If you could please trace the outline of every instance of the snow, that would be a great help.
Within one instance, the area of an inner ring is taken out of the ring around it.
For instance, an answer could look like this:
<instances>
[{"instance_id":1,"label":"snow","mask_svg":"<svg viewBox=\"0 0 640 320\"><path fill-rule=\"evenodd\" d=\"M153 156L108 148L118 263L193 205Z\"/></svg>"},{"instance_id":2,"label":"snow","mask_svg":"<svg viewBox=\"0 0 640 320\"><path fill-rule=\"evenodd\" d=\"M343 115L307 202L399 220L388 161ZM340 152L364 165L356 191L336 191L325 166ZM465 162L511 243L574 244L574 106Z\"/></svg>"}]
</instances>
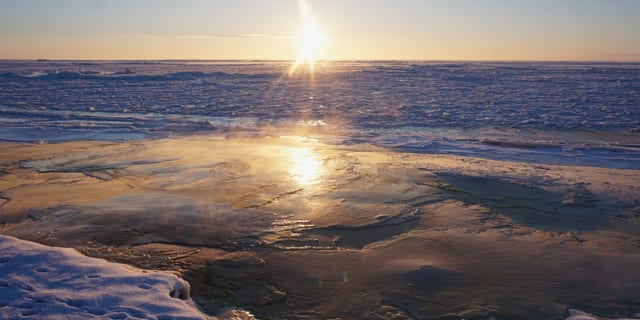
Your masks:
<instances>
[{"instance_id":1,"label":"snow","mask_svg":"<svg viewBox=\"0 0 640 320\"><path fill-rule=\"evenodd\" d=\"M576 309L570 309L569 312L569 317L565 320L612 320L611 318L601 317L596 316ZM633 318L620 318L616 320L637 320L639 319L635 317ZM640 317L640 314L636 315Z\"/></svg>"},{"instance_id":2,"label":"snow","mask_svg":"<svg viewBox=\"0 0 640 320\"><path fill-rule=\"evenodd\" d=\"M0 236L0 317L15 319L76 319L99 318L124 319L206 319L189 298L189 284L171 273L153 272L143 272L124 265L84 256L74 249L49 247L7 236Z\"/></svg>"}]
</instances>

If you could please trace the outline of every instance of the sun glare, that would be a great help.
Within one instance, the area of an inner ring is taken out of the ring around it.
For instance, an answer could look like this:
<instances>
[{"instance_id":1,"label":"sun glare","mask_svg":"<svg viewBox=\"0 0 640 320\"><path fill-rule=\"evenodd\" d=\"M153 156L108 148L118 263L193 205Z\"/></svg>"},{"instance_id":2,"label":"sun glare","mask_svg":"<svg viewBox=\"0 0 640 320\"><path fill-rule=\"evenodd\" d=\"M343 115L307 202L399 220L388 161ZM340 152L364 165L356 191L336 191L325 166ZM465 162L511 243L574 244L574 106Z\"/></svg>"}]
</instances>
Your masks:
<instances>
[{"instance_id":1,"label":"sun glare","mask_svg":"<svg viewBox=\"0 0 640 320\"><path fill-rule=\"evenodd\" d=\"M303 61L308 64L310 72L313 72L317 53L326 40L326 39L317 26L313 17L310 6L306 0L299 0L298 3L304 24L304 33L299 37L301 44L301 50L295 62L289 70L289 76L293 75Z\"/></svg>"},{"instance_id":2,"label":"sun glare","mask_svg":"<svg viewBox=\"0 0 640 320\"><path fill-rule=\"evenodd\" d=\"M310 149L304 148L291 148L290 152L293 163L293 165L290 169L292 176L296 182L303 186L306 186L319 177L322 170L322 167L319 159Z\"/></svg>"}]
</instances>

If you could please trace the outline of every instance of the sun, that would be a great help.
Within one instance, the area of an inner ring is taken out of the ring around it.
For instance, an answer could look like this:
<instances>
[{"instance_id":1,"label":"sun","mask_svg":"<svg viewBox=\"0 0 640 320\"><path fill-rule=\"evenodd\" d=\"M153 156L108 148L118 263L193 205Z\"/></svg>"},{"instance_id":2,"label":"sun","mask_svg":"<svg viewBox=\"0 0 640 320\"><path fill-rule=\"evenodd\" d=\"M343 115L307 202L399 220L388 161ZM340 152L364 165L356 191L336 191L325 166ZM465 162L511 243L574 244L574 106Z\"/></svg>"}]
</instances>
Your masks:
<instances>
[{"instance_id":1,"label":"sun","mask_svg":"<svg viewBox=\"0 0 640 320\"><path fill-rule=\"evenodd\" d=\"M299 0L298 3L302 16L304 24L304 32L299 38L301 42L301 50L295 62L291 67L289 71L289 76L293 75L302 62L307 62L309 69L313 73L317 53L322 46L326 41L326 37L322 34L316 24L311 11L311 8L307 1L303 0Z\"/></svg>"},{"instance_id":2,"label":"sun","mask_svg":"<svg viewBox=\"0 0 640 320\"><path fill-rule=\"evenodd\" d=\"M317 52L323 44L325 42L325 38L315 25L307 29L302 36L302 56L306 58L311 65L315 62L315 56Z\"/></svg>"}]
</instances>

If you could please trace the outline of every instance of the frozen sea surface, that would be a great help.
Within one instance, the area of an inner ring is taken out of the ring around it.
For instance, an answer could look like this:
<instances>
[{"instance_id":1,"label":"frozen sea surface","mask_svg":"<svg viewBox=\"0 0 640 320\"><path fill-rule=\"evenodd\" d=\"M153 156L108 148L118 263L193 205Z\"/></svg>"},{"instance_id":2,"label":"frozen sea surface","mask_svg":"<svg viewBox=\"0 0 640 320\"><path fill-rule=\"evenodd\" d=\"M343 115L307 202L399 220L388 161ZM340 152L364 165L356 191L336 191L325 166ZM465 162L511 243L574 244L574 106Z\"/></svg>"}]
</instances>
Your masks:
<instances>
[{"instance_id":1,"label":"frozen sea surface","mask_svg":"<svg viewBox=\"0 0 640 320\"><path fill-rule=\"evenodd\" d=\"M444 153L531 162L596 166L614 168L640 168L640 63L466 62L326 62L319 65L314 74L302 73L293 77L287 77L288 62L250 61L1 61L0 67L0 139L7 141L56 142L79 140L111 140L118 141L199 133L269 135L299 134L317 137L328 143L369 143L381 146L426 153Z\"/></svg>"},{"instance_id":2,"label":"frozen sea surface","mask_svg":"<svg viewBox=\"0 0 640 320\"><path fill-rule=\"evenodd\" d=\"M368 62L329 62L320 64L314 74L285 75L290 63L257 61L0 61L0 198L0 233L59 247L73 247L84 254L147 269L175 271L190 283L192 299L210 316L250 318L248 311L262 319L364 318L369 319L591 319L638 318L640 270L640 63ZM202 317L188 302L169 296L185 282L165 274L140 272L82 257L76 251L41 246L4 236L0 238L0 317L92 316L145 317L180 315Z\"/></svg>"}]
</instances>

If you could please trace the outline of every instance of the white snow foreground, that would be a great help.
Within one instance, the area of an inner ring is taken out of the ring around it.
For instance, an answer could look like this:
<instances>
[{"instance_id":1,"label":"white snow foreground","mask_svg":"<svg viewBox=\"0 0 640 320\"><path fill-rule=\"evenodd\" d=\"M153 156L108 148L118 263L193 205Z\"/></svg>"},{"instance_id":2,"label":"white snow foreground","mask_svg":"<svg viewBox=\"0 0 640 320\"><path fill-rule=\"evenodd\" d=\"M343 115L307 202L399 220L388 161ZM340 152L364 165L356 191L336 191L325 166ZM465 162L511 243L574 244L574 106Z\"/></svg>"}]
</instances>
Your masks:
<instances>
[{"instance_id":1,"label":"white snow foreground","mask_svg":"<svg viewBox=\"0 0 640 320\"><path fill-rule=\"evenodd\" d=\"M8 236L0 236L0 318L7 319L33 318L38 319L77 319L100 318L123 319L139 318L148 319L205 319L209 318L198 310L194 303L189 299L189 286L187 282L172 274L159 272L144 272L124 265L84 256L74 249L50 247Z\"/></svg>"},{"instance_id":2,"label":"white snow foreground","mask_svg":"<svg viewBox=\"0 0 640 320\"><path fill-rule=\"evenodd\" d=\"M621 318L615 319L611 318L599 317L582 311L575 309L569 309L570 315L566 320L640 320L640 319L636 318L637 317L631 318ZM636 316L640 316L640 312L639 314L636 314Z\"/></svg>"}]
</instances>

